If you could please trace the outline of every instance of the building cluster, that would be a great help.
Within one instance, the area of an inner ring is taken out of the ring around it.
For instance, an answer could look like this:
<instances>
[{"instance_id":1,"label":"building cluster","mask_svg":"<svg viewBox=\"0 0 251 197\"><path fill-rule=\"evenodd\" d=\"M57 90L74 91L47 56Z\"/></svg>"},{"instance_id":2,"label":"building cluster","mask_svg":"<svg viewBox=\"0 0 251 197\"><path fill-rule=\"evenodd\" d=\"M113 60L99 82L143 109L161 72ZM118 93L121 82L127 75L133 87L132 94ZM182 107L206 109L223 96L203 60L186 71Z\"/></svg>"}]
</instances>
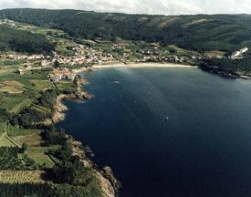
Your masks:
<instances>
[{"instance_id":1,"label":"building cluster","mask_svg":"<svg viewBox=\"0 0 251 197\"><path fill-rule=\"evenodd\" d=\"M0 25L5 25L12 26L12 27L16 26L16 25L15 21L14 21L7 19L0 19Z\"/></svg>"},{"instance_id":2,"label":"building cluster","mask_svg":"<svg viewBox=\"0 0 251 197\"><path fill-rule=\"evenodd\" d=\"M73 81L75 78L76 74L72 73L68 68L60 68L58 69L54 69L49 75L49 79L53 82L55 83L60 81L61 80L69 80Z\"/></svg>"},{"instance_id":3,"label":"building cluster","mask_svg":"<svg viewBox=\"0 0 251 197\"><path fill-rule=\"evenodd\" d=\"M165 55L161 54L161 51L155 50L156 51L151 51L149 50L145 51L141 50L142 57L138 59L137 58L137 62L162 62L179 63L188 63L191 61L198 60L204 58L200 55L183 56L179 56L174 54L173 55L171 54Z\"/></svg>"},{"instance_id":4,"label":"building cluster","mask_svg":"<svg viewBox=\"0 0 251 197\"><path fill-rule=\"evenodd\" d=\"M55 52L54 53L54 57L52 61L53 62L57 61L58 62L61 64L76 65L82 65L88 63L95 63L93 64L104 62L113 60L113 56L111 54L103 52L104 51L97 51L93 49L88 47L84 47L83 45L78 45L80 46L74 47L71 49L74 53L74 55L70 56L68 56L60 55Z\"/></svg>"},{"instance_id":5,"label":"building cluster","mask_svg":"<svg viewBox=\"0 0 251 197\"><path fill-rule=\"evenodd\" d=\"M234 60L235 59L242 59L243 58L243 54L247 52L249 50L246 46L245 48L243 48L237 51L233 52L230 58Z\"/></svg>"},{"instance_id":6,"label":"building cluster","mask_svg":"<svg viewBox=\"0 0 251 197\"><path fill-rule=\"evenodd\" d=\"M189 63L194 60L202 59L204 57L203 56L198 54L196 55L192 54L189 56L183 56L170 53L168 50L160 50L159 48L155 47L150 48L149 46L149 48L145 48L136 50L137 56L136 62L161 62L180 63ZM120 52L119 60L124 61L130 60L131 56L133 56L133 53L126 50L123 51L125 52Z\"/></svg>"}]
</instances>

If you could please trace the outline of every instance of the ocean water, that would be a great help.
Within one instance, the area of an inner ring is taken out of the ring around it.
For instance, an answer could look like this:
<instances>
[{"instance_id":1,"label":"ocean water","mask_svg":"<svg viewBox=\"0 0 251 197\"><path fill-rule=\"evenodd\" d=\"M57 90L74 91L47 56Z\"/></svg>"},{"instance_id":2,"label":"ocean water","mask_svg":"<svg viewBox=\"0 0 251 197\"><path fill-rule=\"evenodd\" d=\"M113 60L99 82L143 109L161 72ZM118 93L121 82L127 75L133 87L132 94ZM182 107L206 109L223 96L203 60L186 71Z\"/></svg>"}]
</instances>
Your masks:
<instances>
[{"instance_id":1,"label":"ocean water","mask_svg":"<svg viewBox=\"0 0 251 197\"><path fill-rule=\"evenodd\" d=\"M94 98L83 103L69 101L65 102L69 109L65 121L61 122L58 126L65 128L67 132L90 147L96 156L92 159L101 167L107 165L111 166L116 176L121 183L120 196L126 197L251 197L251 81L239 79L229 79L204 72L198 69L188 68L118 68L116 69L104 69L82 75L91 83L83 88L94 95Z\"/></svg>"}]
</instances>

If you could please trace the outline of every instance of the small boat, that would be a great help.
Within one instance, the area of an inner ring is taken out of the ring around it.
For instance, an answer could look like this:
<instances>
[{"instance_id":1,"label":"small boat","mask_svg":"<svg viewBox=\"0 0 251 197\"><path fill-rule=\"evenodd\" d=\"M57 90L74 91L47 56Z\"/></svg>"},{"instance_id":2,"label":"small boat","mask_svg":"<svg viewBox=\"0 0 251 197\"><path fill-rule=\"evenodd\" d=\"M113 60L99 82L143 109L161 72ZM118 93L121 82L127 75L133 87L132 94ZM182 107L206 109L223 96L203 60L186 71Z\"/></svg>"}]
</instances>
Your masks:
<instances>
[{"instance_id":1,"label":"small boat","mask_svg":"<svg viewBox=\"0 0 251 197\"><path fill-rule=\"evenodd\" d=\"M167 122L169 118L167 117L165 119Z\"/></svg>"},{"instance_id":2,"label":"small boat","mask_svg":"<svg viewBox=\"0 0 251 197\"><path fill-rule=\"evenodd\" d=\"M120 84L120 82L116 80L111 82L114 84Z\"/></svg>"}]
</instances>

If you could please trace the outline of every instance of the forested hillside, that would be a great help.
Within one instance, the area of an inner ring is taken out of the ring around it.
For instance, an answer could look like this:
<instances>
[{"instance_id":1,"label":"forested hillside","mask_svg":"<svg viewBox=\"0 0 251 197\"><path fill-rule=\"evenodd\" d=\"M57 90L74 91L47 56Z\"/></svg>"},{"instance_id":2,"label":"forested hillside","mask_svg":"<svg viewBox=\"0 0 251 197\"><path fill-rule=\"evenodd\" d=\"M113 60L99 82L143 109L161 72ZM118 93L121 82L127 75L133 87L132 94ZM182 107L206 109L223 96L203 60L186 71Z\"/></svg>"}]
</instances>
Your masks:
<instances>
[{"instance_id":1,"label":"forested hillside","mask_svg":"<svg viewBox=\"0 0 251 197\"><path fill-rule=\"evenodd\" d=\"M30 33L31 32L21 30L3 25L0 25L0 51L15 51L19 52L38 53L47 53L52 51L54 47L44 36Z\"/></svg>"},{"instance_id":2,"label":"forested hillside","mask_svg":"<svg viewBox=\"0 0 251 197\"><path fill-rule=\"evenodd\" d=\"M133 40L142 40L152 42L156 41L160 42L164 45L174 44L180 47L193 50L202 51L216 50L233 51L245 46L251 47L251 15L207 15L185 16L161 16L139 15L132 15L109 13L101 13L72 10L56 10L34 9L8 9L0 11L0 18L8 18L16 21L34 24L40 26L44 26L61 29L67 32L71 36L77 38L91 39L99 37L100 38L112 40L118 37Z\"/></svg>"}]
</instances>

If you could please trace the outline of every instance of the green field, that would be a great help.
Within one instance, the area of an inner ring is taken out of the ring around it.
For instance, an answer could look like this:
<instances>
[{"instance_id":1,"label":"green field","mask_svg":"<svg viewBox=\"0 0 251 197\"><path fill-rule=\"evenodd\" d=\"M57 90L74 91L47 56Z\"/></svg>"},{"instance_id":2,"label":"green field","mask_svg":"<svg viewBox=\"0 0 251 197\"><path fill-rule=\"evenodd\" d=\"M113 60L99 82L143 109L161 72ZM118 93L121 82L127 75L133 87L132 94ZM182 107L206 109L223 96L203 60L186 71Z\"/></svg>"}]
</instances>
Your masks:
<instances>
[{"instance_id":1,"label":"green field","mask_svg":"<svg viewBox=\"0 0 251 197\"><path fill-rule=\"evenodd\" d=\"M45 167L52 168L54 165L54 163L48 155L48 152L51 150L56 150L60 148L60 147L57 146L53 147L28 147L27 152L26 152L30 158L31 158L39 165L44 165Z\"/></svg>"},{"instance_id":2,"label":"green field","mask_svg":"<svg viewBox=\"0 0 251 197\"><path fill-rule=\"evenodd\" d=\"M13 147L17 145L13 144L12 140L11 142L7 134L8 128L7 124L3 122L0 122L0 147Z\"/></svg>"},{"instance_id":3,"label":"green field","mask_svg":"<svg viewBox=\"0 0 251 197\"><path fill-rule=\"evenodd\" d=\"M68 92L74 92L76 91L76 87L74 85L71 81L61 81L56 84L57 89L63 92L63 91Z\"/></svg>"},{"instance_id":4,"label":"green field","mask_svg":"<svg viewBox=\"0 0 251 197\"><path fill-rule=\"evenodd\" d=\"M0 136L4 133L6 132L6 123L2 122L0 122Z\"/></svg>"},{"instance_id":5,"label":"green field","mask_svg":"<svg viewBox=\"0 0 251 197\"><path fill-rule=\"evenodd\" d=\"M16 145L17 144L13 143L12 139L11 141L10 139L7 134L8 133L3 133L0 138L0 147L15 147Z\"/></svg>"},{"instance_id":6,"label":"green field","mask_svg":"<svg viewBox=\"0 0 251 197\"><path fill-rule=\"evenodd\" d=\"M23 129L15 130L14 131L10 129L10 134L14 134L16 136L13 136L9 135L12 140L18 145L19 145L21 148L22 144L27 144L29 146L41 146L42 141L42 137L40 135L40 131L38 130L34 130L26 129L28 130ZM31 134L28 134L29 133Z\"/></svg>"},{"instance_id":7,"label":"green field","mask_svg":"<svg viewBox=\"0 0 251 197\"><path fill-rule=\"evenodd\" d=\"M40 135L41 131L42 130L36 129L26 129L20 128L16 126L8 126L8 135L12 137L28 137L30 135Z\"/></svg>"},{"instance_id":8,"label":"green field","mask_svg":"<svg viewBox=\"0 0 251 197\"><path fill-rule=\"evenodd\" d=\"M18 113L20 111L33 103L36 98L40 95L38 92L53 88L52 83L48 79L48 71L41 71L37 70L35 71L28 71L23 75L19 75L11 71L8 73L0 73L0 108L3 109L12 114Z\"/></svg>"},{"instance_id":9,"label":"green field","mask_svg":"<svg viewBox=\"0 0 251 197\"><path fill-rule=\"evenodd\" d=\"M30 81L34 87L34 88L45 91L45 90L49 89L53 87L52 83L47 79L45 80L30 80Z\"/></svg>"},{"instance_id":10,"label":"green field","mask_svg":"<svg viewBox=\"0 0 251 197\"><path fill-rule=\"evenodd\" d=\"M13 113L17 113L22 109L27 106L28 106L32 103L33 99L28 96L30 95L20 94L10 94L12 95L4 96L0 96L0 98L1 108L6 109L8 112Z\"/></svg>"},{"instance_id":11,"label":"green field","mask_svg":"<svg viewBox=\"0 0 251 197\"><path fill-rule=\"evenodd\" d=\"M37 105L33 103L30 107L32 108L30 109L33 109L43 113L50 113L51 111L51 110L47 108L40 105Z\"/></svg>"},{"instance_id":12,"label":"green field","mask_svg":"<svg viewBox=\"0 0 251 197\"><path fill-rule=\"evenodd\" d=\"M42 147L41 146L42 139L40 135L41 131L37 130L20 129L18 128L11 127L7 130L9 130L10 136L5 133L1 133L0 140L0 146L3 147L16 147L14 146L22 147L22 143L23 145L24 143L28 145L28 147L25 153L27 154L29 158L33 159L37 165L45 167L52 168L54 165L54 161L51 160L50 156L48 156L48 152L50 151L54 151L60 148L60 146ZM6 128L6 125L0 123L0 127L2 131Z\"/></svg>"}]
</instances>

